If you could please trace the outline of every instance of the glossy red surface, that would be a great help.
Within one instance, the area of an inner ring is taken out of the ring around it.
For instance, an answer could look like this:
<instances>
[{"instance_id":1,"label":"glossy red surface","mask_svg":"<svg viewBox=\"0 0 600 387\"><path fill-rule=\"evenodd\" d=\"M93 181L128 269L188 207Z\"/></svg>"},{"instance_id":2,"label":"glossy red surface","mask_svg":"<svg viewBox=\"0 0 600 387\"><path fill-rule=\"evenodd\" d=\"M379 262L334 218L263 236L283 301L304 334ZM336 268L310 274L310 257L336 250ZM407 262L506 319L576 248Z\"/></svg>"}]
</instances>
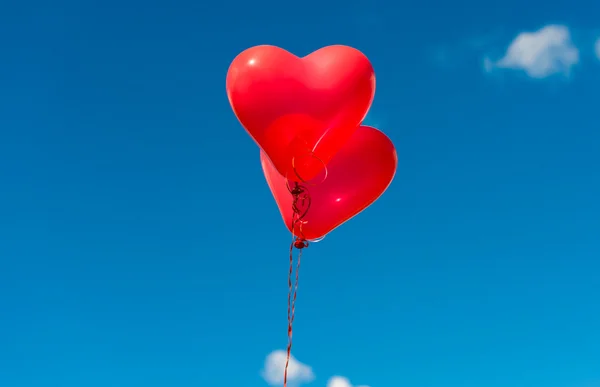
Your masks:
<instances>
[{"instance_id":1,"label":"glossy red surface","mask_svg":"<svg viewBox=\"0 0 600 387\"><path fill-rule=\"evenodd\" d=\"M302 235L308 240L321 238L362 211L378 199L392 182L397 166L397 155L394 145L384 133L372 127L360 126L336 155L332 158L327 167L327 177L320 183L316 181L316 185L304 184L311 198L311 205L302 221ZM268 184L276 201L286 226L291 232L292 214L292 196L288 189L288 184L294 185L279 173L263 152L261 152L261 164ZM294 235L301 236L300 230L295 230ZM314 180L322 180L321 176Z\"/></svg>"},{"instance_id":2,"label":"glossy red surface","mask_svg":"<svg viewBox=\"0 0 600 387\"><path fill-rule=\"evenodd\" d=\"M373 100L375 89L375 77L372 65L364 54L354 48L338 45L324 47L302 58L296 56L283 49L273 46L264 45L250 48L239 54L232 62L227 74L226 87L229 100L234 112L242 125L268 157L280 174L296 181L308 180L316 176L346 142L367 114Z\"/></svg>"}]
</instances>

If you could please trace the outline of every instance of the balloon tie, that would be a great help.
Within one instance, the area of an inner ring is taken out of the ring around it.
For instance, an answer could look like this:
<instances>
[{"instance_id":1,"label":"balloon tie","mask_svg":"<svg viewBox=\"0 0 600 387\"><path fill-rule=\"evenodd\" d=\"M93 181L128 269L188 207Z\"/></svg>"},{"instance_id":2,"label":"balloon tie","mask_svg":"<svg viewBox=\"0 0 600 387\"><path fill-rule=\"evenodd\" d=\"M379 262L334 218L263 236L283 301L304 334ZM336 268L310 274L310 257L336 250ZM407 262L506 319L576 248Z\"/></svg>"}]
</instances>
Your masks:
<instances>
[{"instance_id":1,"label":"balloon tie","mask_svg":"<svg viewBox=\"0 0 600 387\"><path fill-rule=\"evenodd\" d=\"M301 259L303 249L308 247L309 243L304 237L302 230L303 219L306 215L310 207L311 201L307 188L294 182L294 188L288 188L293 197L292 208L293 209L291 226L292 234L292 241L290 245L289 253L288 294L288 340L286 360L284 372L284 381L283 386L287 387L287 378L292 346L293 323L295 316L295 305L297 296L299 273ZM293 254L294 248L298 250L298 254L296 268L294 285L292 282L294 263Z\"/></svg>"}]
</instances>

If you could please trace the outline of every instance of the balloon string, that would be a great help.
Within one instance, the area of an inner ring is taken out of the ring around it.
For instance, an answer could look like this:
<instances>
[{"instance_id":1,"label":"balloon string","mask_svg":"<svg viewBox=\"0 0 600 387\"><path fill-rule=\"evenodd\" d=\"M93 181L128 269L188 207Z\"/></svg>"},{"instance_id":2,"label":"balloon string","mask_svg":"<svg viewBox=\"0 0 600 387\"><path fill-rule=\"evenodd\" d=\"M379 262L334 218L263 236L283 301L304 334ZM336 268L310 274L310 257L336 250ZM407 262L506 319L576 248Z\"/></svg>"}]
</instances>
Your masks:
<instances>
[{"instance_id":1,"label":"balloon string","mask_svg":"<svg viewBox=\"0 0 600 387\"><path fill-rule=\"evenodd\" d=\"M287 382L288 370L291 354L293 330L293 323L295 316L295 304L297 297L298 282L300 265L302 253L302 250L299 251L297 260L295 282L294 286L292 286L293 255L294 244L291 244L290 249L290 267L288 279L289 290L288 295L288 338L287 353L284 374L284 387L287 387Z\"/></svg>"},{"instance_id":2,"label":"balloon string","mask_svg":"<svg viewBox=\"0 0 600 387\"><path fill-rule=\"evenodd\" d=\"M288 369L291 356L293 329L293 324L295 317L295 305L297 297L300 264L302 255L302 249L308 247L308 241L306 241L302 232L302 220L308 212L311 202L307 189L295 182L294 188L289 190L293 197L292 210L293 210L292 217L291 228L293 236L289 251L288 294L288 340L286 360L284 371L284 381L283 386L287 387L287 383ZM292 283L294 263L293 256L294 247L298 250L298 254L296 268L294 285Z\"/></svg>"}]
</instances>

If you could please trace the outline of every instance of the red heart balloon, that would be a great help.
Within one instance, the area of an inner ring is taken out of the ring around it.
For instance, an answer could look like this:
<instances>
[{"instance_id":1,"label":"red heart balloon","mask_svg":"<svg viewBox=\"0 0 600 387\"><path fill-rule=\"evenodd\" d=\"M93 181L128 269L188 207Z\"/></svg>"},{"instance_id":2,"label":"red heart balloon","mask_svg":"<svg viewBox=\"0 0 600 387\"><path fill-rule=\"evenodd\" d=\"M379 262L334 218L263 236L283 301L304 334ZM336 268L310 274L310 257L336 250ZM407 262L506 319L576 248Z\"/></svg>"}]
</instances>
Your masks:
<instances>
[{"instance_id":1,"label":"red heart balloon","mask_svg":"<svg viewBox=\"0 0 600 387\"><path fill-rule=\"evenodd\" d=\"M314 186L304 183L312 202L300 224L293 234L311 240L321 238L340 225L355 216L378 199L392 182L397 166L397 155L394 145L384 133L372 127L360 126L327 166L327 177L323 182ZM261 163L267 182L276 201L286 226L291 230L293 212L292 207L293 198L288 188L295 184L279 174L265 154L261 151Z\"/></svg>"},{"instance_id":2,"label":"red heart balloon","mask_svg":"<svg viewBox=\"0 0 600 387\"><path fill-rule=\"evenodd\" d=\"M296 181L306 181L317 175L350 137L367 114L374 97L375 87L375 77L372 65L363 53L351 47L339 45L324 47L302 58L296 56L283 49L274 46L264 45L250 48L239 54L232 62L227 74L226 87L229 101L239 121L282 175Z\"/></svg>"}]
</instances>

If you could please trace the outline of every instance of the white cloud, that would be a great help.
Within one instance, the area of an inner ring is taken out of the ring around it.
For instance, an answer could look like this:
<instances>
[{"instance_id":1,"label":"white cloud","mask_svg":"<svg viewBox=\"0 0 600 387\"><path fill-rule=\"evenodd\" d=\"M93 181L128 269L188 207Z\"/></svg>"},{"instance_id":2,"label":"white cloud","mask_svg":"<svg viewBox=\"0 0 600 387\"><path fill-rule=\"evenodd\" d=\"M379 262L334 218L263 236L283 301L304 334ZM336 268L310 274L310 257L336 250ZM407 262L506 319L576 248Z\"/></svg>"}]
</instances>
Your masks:
<instances>
[{"instance_id":1,"label":"white cloud","mask_svg":"<svg viewBox=\"0 0 600 387\"><path fill-rule=\"evenodd\" d=\"M286 359L286 351L281 350L277 350L270 353L266 358L262 375L267 383L274 386L283 384L284 371ZM315 378L314 374L311 367L300 362L291 355L288 371L288 383L292 386L296 386L307 383L312 382ZM370 387L365 385L355 386L351 384L349 379L341 376L332 376L327 383L327 387Z\"/></svg>"},{"instance_id":2,"label":"white cloud","mask_svg":"<svg viewBox=\"0 0 600 387\"><path fill-rule=\"evenodd\" d=\"M566 26L558 25L548 25L534 32L523 32L514 39L508 48L503 58L495 62L486 59L484 66L488 72L496 68L501 68L525 71L527 75L533 78L544 78L556 74L568 75L571 68L579 62L579 51L572 42L570 32Z\"/></svg>"},{"instance_id":3,"label":"white cloud","mask_svg":"<svg viewBox=\"0 0 600 387\"><path fill-rule=\"evenodd\" d=\"M367 386L354 386L350 383L349 379L339 376L335 376L331 378L330 378L327 384L327 387L369 387Z\"/></svg>"},{"instance_id":4,"label":"white cloud","mask_svg":"<svg viewBox=\"0 0 600 387\"><path fill-rule=\"evenodd\" d=\"M597 58L600 59L600 38L598 38L595 44L595 53Z\"/></svg>"},{"instance_id":5,"label":"white cloud","mask_svg":"<svg viewBox=\"0 0 600 387\"><path fill-rule=\"evenodd\" d=\"M280 350L275 350L266 357L262 375L266 382L272 385L283 385L284 371L286 359L286 351ZM291 355L288 370L288 383L295 386L313 381L314 379L314 375L311 367L300 362Z\"/></svg>"}]
</instances>

